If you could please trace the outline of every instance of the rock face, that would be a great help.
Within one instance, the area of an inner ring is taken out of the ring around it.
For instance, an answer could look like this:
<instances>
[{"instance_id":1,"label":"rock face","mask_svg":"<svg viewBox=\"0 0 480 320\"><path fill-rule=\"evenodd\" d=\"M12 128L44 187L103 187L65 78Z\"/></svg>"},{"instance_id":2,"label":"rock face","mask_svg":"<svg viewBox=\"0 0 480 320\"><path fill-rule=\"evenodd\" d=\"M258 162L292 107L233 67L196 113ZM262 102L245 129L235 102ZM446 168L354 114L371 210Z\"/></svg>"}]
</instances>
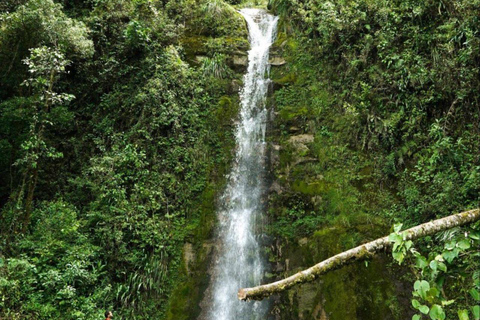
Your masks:
<instances>
[{"instance_id":1,"label":"rock face","mask_svg":"<svg viewBox=\"0 0 480 320\"><path fill-rule=\"evenodd\" d=\"M233 58L233 64L236 66L240 66L244 67L248 66L248 58L249 57L245 56L234 55Z\"/></svg>"},{"instance_id":2,"label":"rock face","mask_svg":"<svg viewBox=\"0 0 480 320\"><path fill-rule=\"evenodd\" d=\"M273 66L281 66L286 64L287 63L285 59L279 56L274 56L270 58L269 63Z\"/></svg>"},{"instance_id":3,"label":"rock face","mask_svg":"<svg viewBox=\"0 0 480 320\"><path fill-rule=\"evenodd\" d=\"M386 267L389 258L381 255L369 261L367 265L363 263L357 263L329 273L312 283L307 283L292 289L285 293L275 296L275 305L283 311L274 315L276 320L316 319L342 320L347 319L403 319L402 302L408 301L409 291L404 289L395 282L395 273L399 270L389 271ZM340 252L362 232L375 226L364 220L357 225L346 226L340 225L317 231L313 235L299 239L295 242L276 241L275 251L280 266L276 265L277 275L285 276L293 274L326 258Z\"/></svg>"},{"instance_id":4,"label":"rock face","mask_svg":"<svg viewBox=\"0 0 480 320\"><path fill-rule=\"evenodd\" d=\"M193 245L192 244L187 242L187 243L184 244L183 253L183 259L185 263L186 272L190 275L191 273L191 267L193 264L195 260L195 253L193 249Z\"/></svg>"}]
</instances>

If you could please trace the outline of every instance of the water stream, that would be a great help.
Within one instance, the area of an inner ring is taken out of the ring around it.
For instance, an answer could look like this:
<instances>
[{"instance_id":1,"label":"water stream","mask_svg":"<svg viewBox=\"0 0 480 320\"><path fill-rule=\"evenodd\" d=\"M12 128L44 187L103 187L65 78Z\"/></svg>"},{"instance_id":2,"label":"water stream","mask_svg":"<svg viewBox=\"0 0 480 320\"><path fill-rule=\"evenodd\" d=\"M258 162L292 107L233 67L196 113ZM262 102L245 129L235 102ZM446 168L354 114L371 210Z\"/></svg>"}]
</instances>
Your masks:
<instances>
[{"instance_id":1,"label":"water stream","mask_svg":"<svg viewBox=\"0 0 480 320\"><path fill-rule=\"evenodd\" d=\"M222 198L223 207L219 211L219 246L211 287L212 295L207 318L211 320L242 320L265 319L267 308L264 302L240 302L237 298L237 292L239 288L260 284L264 273L264 265L255 231L257 222L262 215L262 199L264 192L265 152L265 134L267 115L265 104L269 81L268 77L269 65L269 49L275 37L277 18L260 9L244 9L240 12L245 18L248 24L251 49L248 55L249 63L247 73L244 77L244 86L240 94L241 102L240 121L236 129L236 141L237 145L235 161L229 179L229 183Z\"/></svg>"}]
</instances>

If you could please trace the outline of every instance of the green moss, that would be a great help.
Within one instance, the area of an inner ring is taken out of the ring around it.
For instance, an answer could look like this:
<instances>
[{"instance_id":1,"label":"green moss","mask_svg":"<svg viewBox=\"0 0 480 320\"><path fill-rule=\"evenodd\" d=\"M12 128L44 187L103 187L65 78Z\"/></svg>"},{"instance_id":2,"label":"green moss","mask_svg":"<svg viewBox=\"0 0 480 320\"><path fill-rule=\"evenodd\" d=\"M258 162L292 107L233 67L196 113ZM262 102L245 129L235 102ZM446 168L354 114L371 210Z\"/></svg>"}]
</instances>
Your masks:
<instances>
[{"instance_id":1,"label":"green moss","mask_svg":"<svg viewBox=\"0 0 480 320\"><path fill-rule=\"evenodd\" d=\"M287 34L284 32L278 32L275 42L272 45L272 46L271 50L275 50L281 47L283 43L287 40Z\"/></svg>"},{"instance_id":2,"label":"green moss","mask_svg":"<svg viewBox=\"0 0 480 320\"><path fill-rule=\"evenodd\" d=\"M185 51L186 55L189 60L193 60L195 56L200 55L206 55L208 52L206 45L208 38L204 36L194 36L192 37L185 37L181 39L181 43Z\"/></svg>"},{"instance_id":3,"label":"green moss","mask_svg":"<svg viewBox=\"0 0 480 320\"><path fill-rule=\"evenodd\" d=\"M292 190L296 192L299 192L303 194L312 195L318 195L323 193L328 189L328 185L324 180L308 182L301 180L297 180L292 183Z\"/></svg>"},{"instance_id":4,"label":"green moss","mask_svg":"<svg viewBox=\"0 0 480 320\"><path fill-rule=\"evenodd\" d=\"M298 108L286 106L282 107L279 111L279 116L284 120L290 120L294 119L298 117L304 116L308 114L308 108L306 107L302 107Z\"/></svg>"},{"instance_id":5,"label":"green moss","mask_svg":"<svg viewBox=\"0 0 480 320\"><path fill-rule=\"evenodd\" d=\"M295 311L296 316L286 317L282 319L297 319L301 317L305 319L311 319L319 317L318 313L323 309L330 319L401 319L397 312L400 307L394 302L396 293L392 277L385 266L384 257L378 256L368 261L368 266L363 262L356 263L328 273L312 284L304 285L294 289L291 309ZM327 228L319 229L312 237L303 239L300 243L290 243L284 257L290 261L290 269L295 270L303 269L336 254L356 246L361 243L381 235L387 227L380 219L373 219L365 215L358 215L353 218L347 219L338 218L332 221ZM364 230L370 230L371 234L363 235Z\"/></svg>"},{"instance_id":6,"label":"green moss","mask_svg":"<svg viewBox=\"0 0 480 320\"><path fill-rule=\"evenodd\" d=\"M246 52L250 46L247 38L237 37L210 37L199 35L181 38L181 43L188 61L193 62L196 56L208 56L213 54L211 53L219 53L229 55L240 52Z\"/></svg>"},{"instance_id":7,"label":"green moss","mask_svg":"<svg viewBox=\"0 0 480 320\"><path fill-rule=\"evenodd\" d=\"M397 315L393 314L390 305L385 302L396 293L394 291L394 286L384 266L384 262L380 259L374 259L366 266L362 263L357 263L332 272L322 277L323 283L322 295L325 301L324 308L332 320L339 319L399 319Z\"/></svg>"},{"instance_id":8,"label":"green moss","mask_svg":"<svg viewBox=\"0 0 480 320\"><path fill-rule=\"evenodd\" d=\"M297 81L297 77L295 73L292 72L288 73L280 78L273 78L272 81L276 84L282 85L282 86L295 83Z\"/></svg>"},{"instance_id":9,"label":"green moss","mask_svg":"<svg viewBox=\"0 0 480 320\"><path fill-rule=\"evenodd\" d=\"M230 126L233 120L237 117L239 110L239 106L238 102L234 100L231 96L224 96L220 98L216 112L216 116L219 123L223 126Z\"/></svg>"}]
</instances>

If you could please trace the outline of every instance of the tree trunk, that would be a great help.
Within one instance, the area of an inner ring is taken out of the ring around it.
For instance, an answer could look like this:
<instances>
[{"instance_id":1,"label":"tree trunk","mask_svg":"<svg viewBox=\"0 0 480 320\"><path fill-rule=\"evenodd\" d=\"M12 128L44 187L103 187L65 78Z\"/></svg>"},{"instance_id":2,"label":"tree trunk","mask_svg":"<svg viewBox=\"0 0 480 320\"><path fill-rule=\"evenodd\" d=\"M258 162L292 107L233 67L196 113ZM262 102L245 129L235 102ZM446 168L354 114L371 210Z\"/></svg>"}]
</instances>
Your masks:
<instances>
[{"instance_id":1,"label":"tree trunk","mask_svg":"<svg viewBox=\"0 0 480 320\"><path fill-rule=\"evenodd\" d=\"M309 268L277 282L250 288L243 288L238 291L238 298L241 300L260 300L275 293L281 292L301 283L310 282L314 280L323 274L359 260L363 260L375 254L381 250L392 245L386 236L341 253L319 263ZM465 225L480 220L480 209L475 209L467 211L436 220L416 226L402 232L404 236L404 241L416 239L455 227Z\"/></svg>"}]
</instances>

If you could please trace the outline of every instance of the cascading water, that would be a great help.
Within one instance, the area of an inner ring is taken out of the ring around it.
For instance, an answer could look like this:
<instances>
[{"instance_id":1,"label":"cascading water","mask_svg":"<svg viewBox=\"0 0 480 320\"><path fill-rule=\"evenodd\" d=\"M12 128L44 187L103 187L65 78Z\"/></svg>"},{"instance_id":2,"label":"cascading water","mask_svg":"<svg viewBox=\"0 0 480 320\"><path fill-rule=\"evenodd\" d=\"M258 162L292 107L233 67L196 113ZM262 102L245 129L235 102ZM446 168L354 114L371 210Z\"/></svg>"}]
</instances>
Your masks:
<instances>
[{"instance_id":1,"label":"cascading water","mask_svg":"<svg viewBox=\"0 0 480 320\"><path fill-rule=\"evenodd\" d=\"M261 213L264 187L265 155L265 133L267 114L265 103L268 87L270 81L266 76L269 70L269 50L275 35L277 18L260 9L244 9L240 11L248 23L251 47L249 58L248 72L244 77L244 86L240 94L241 102L240 122L236 129L236 138L237 146L235 162L230 177L230 181L222 199L224 204L223 209L219 211L219 236L220 246L216 261L212 286L212 299L207 318L211 320L242 320L265 319L266 307L264 302L247 303L241 302L237 299L237 292L239 288L260 284L264 271L264 267L258 243L254 233L255 223Z\"/></svg>"}]
</instances>

